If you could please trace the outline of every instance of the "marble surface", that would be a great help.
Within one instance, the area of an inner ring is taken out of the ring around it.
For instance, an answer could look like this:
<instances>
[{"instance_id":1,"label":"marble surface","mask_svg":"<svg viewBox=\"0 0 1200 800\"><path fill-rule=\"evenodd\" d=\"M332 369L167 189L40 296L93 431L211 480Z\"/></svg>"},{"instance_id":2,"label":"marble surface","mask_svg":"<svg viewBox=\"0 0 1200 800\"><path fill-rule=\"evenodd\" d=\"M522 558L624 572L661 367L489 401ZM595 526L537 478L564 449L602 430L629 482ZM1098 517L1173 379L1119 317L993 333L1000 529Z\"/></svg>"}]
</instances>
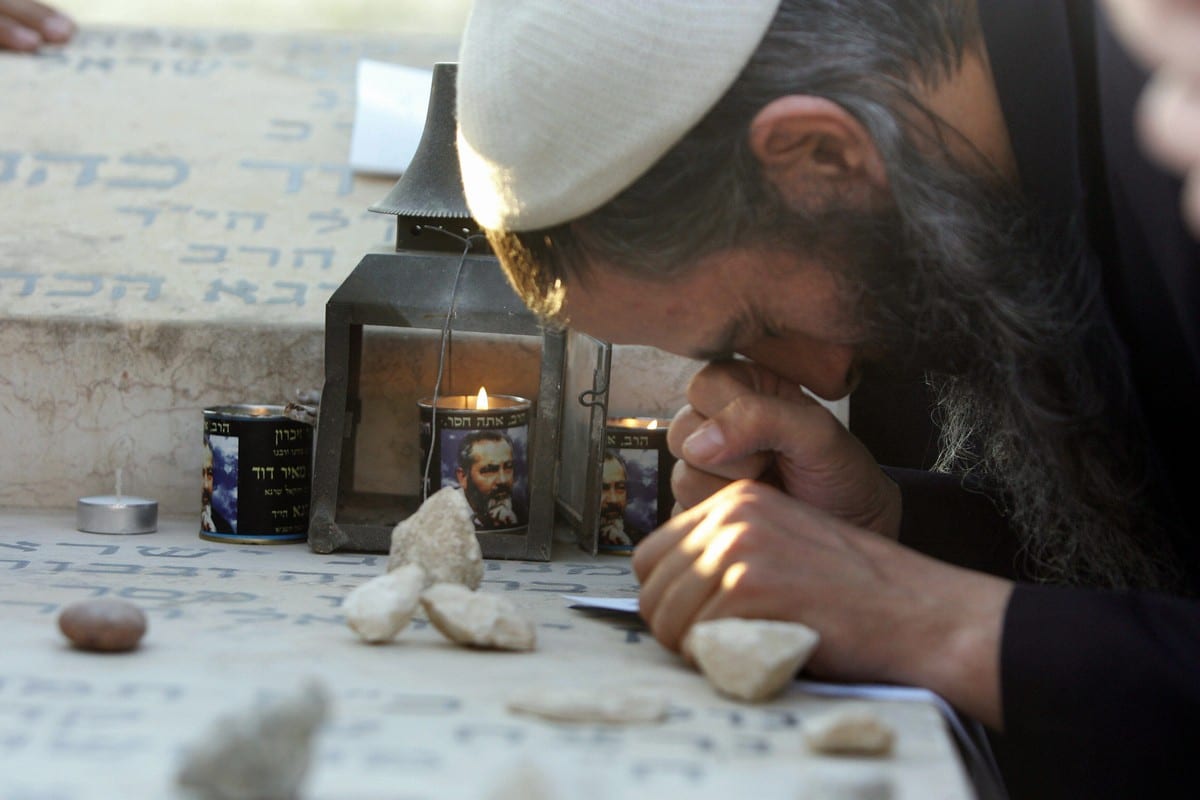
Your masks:
<instances>
[{"instance_id":1,"label":"marble surface","mask_svg":"<svg viewBox=\"0 0 1200 800\"><path fill-rule=\"evenodd\" d=\"M0 237L0 306L6 317L71 317L202 322L321 323L324 301L365 251L387 248L395 236L391 217L368 211L394 183L392 178L355 175L345 162L354 107L354 71L358 58L389 59L427 67L454 54L452 42L422 37L361 37L93 27L67 46L36 55L0 54L0 74L6 86L0 154L0 189L8 211Z\"/></svg>"},{"instance_id":2,"label":"marble surface","mask_svg":"<svg viewBox=\"0 0 1200 800\"><path fill-rule=\"evenodd\" d=\"M215 405L286 402L299 390L321 387L324 302L365 253L391 250L395 220L368 210L386 194L394 178L355 174L346 165L353 112L355 64L364 57L423 67L455 58L454 38L412 35L273 34L256 32L91 26L70 45L34 57L0 53L0 131L0 402L0 504L69 509L80 496L112 491L115 469L121 468L127 489L158 500L164 513L199 513L202 409ZM415 398L431 393L435 344L425 330L400 334L422 344L417 356L385 335L373 336L362 394L379 429L363 441L364 490L410 490L416 459ZM680 406L694 363L644 348L618 348L614 355L612 408L615 413L669 416ZM534 386L537 342L500 340L457 346L456 380L472 391L503 365L506 379Z\"/></svg>"},{"instance_id":3,"label":"marble surface","mask_svg":"<svg viewBox=\"0 0 1200 800\"><path fill-rule=\"evenodd\" d=\"M636 617L587 613L569 608L562 595L633 596L637 589L626 558L564 550L550 563L488 562L481 591L504 594L535 622L539 644L535 653L476 652L451 645L420 618L391 645L363 645L346 626L339 605L352 588L383 572L386 557L345 554L318 556L301 545L266 547L223 545L198 539L192 518L163 517L159 532L136 537L77 533L67 514L0 509L0 612L5 632L0 671L0 800L72 800L176 797L172 784L183 753L221 716L243 710L265 697L292 691L310 677L325 683L334 699L332 717L320 732L304 798L334 800L500 798L499 788L522 770L537 773L550 793L506 795L536 798L803 798L818 780L884 779L896 800L957 800L974 796L946 727L934 706L920 702L868 701L899 734L893 755L880 759L818 756L807 750L800 733L804 718L846 702L807 693L798 683L772 702L750 705L722 698L695 672L647 635ZM637 688L657 693L669 703L668 719L655 725L615 726L551 723L507 711L506 699L523 690L557 686L592 687L598 692ZM122 598L141 607L149 618L149 632L136 652L103 655L74 650L56 628L57 614L69 603L96 597Z\"/></svg>"}]
</instances>

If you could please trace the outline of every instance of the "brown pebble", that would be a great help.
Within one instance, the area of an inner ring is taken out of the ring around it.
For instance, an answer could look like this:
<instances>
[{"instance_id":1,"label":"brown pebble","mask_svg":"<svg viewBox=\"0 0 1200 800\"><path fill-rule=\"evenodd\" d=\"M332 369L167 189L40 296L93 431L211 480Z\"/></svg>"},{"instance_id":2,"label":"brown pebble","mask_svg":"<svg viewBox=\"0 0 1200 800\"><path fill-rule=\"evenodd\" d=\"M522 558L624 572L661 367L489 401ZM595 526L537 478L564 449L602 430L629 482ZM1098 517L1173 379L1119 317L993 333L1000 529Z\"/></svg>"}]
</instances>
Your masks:
<instances>
[{"instance_id":1,"label":"brown pebble","mask_svg":"<svg viewBox=\"0 0 1200 800\"><path fill-rule=\"evenodd\" d=\"M147 629L147 621L143 612L133 604L118 599L96 599L73 603L62 611L58 620L61 631L76 647L86 650L110 652L126 651L135 648Z\"/></svg>"}]
</instances>

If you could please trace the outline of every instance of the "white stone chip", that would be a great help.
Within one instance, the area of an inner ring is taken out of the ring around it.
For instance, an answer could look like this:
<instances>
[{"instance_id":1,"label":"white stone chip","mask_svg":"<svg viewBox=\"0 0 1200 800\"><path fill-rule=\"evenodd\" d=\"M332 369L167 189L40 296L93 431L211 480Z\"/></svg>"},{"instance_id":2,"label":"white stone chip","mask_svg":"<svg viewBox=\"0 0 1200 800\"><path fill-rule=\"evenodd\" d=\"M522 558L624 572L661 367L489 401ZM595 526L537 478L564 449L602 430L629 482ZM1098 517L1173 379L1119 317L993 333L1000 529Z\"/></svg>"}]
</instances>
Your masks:
<instances>
[{"instance_id":1,"label":"white stone chip","mask_svg":"<svg viewBox=\"0 0 1200 800\"><path fill-rule=\"evenodd\" d=\"M439 582L458 583L475 590L481 584L484 568L481 549L475 533L472 510L462 491L453 487L446 487L433 494L409 517L398 524L392 532L388 572L408 564L417 564L426 571L426 587Z\"/></svg>"},{"instance_id":2,"label":"white stone chip","mask_svg":"<svg viewBox=\"0 0 1200 800\"><path fill-rule=\"evenodd\" d=\"M536 644L535 630L531 622L522 616L512 602L498 595L474 592L459 583L437 583L421 594L421 603L431 623L446 637L459 644L477 647L510 650L533 650Z\"/></svg>"},{"instance_id":3,"label":"white stone chip","mask_svg":"<svg viewBox=\"0 0 1200 800\"><path fill-rule=\"evenodd\" d=\"M393 640L409 623L418 606L420 594L425 585L426 578L424 570L416 564L407 564L370 580L351 591L341 605L347 616L347 624L365 641L371 643L383 643Z\"/></svg>"},{"instance_id":4,"label":"white stone chip","mask_svg":"<svg viewBox=\"0 0 1200 800\"><path fill-rule=\"evenodd\" d=\"M218 718L203 739L186 752L176 778L178 784L205 800L289 800L300 796L300 787L309 768L315 734L328 715L330 702L328 691L318 681L309 681L295 693L246 710Z\"/></svg>"},{"instance_id":5,"label":"white stone chip","mask_svg":"<svg viewBox=\"0 0 1200 800\"><path fill-rule=\"evenodd\" d=\"M804 719L802 727L805 740L812 751L825 754L881 756L891 751L896 735L891 726L884 722L869 705L853 703L814 717Z\"/></svg>"},{"instance_id":6,"label":"white stone chip","mask_svg":"<svg viewBox=\"0 0 1200 800\"><path fill-rule=\"evenodd\" d=\"M515 764L507 765L486 778L487 787L482 796L486 800L601 800L610 800L621 795L614 787L610 776L611 766L579 755L565 752L560 748L549 750L537 757L526 756Z\"/></svg>"},{"instance_id":7,"label":"white stone chip","mask_svg":"<svg viewBox=\"0 0 1200 800\"><path fill-rule=\"evenodd\" d=\"M501 773L487 794L487 800L558 800L562 795L556 793L551 780L544 771L532 762L524 761Z\"/></svg>"},{"instance_id":8,"label":"white stone chip","mask_svg":"<svg viewBox=\"0 0 1200 800\"><path fill-rule=\"evenodd\" d=\"M827 763L819 765L806 775L800 791L797 800L892 800L894 793L893 783L885 773L865 768L862 762L835 765Z\"/></svg>"},{"instance_id":9,"label":"white stone chip","mask_svg":"<svg viewBox=\"0 0 1200 800\"><path fill-rule=\"evenodd\" d=\"M668 701L659 693L629 688L609 688L549 687L523 691L511 697L507 706L510 711L538 716L549 720L562 722L617 724L659 723L667 717Z\"/></svg>"},{"instance_id":10,"label":"white stone chip","mask_svg":"<svg viewBox=\"0 0 1200 800\"><path fill-rule=\"evenodd\" d=\"M741 700L760 701L774 696L790 682L818 645L819 634L804 624L777 621L725 618L697 623L691 627L683 643L683 652L693 659L703 674L718 691Z\"/></svg>"}]
</instances>

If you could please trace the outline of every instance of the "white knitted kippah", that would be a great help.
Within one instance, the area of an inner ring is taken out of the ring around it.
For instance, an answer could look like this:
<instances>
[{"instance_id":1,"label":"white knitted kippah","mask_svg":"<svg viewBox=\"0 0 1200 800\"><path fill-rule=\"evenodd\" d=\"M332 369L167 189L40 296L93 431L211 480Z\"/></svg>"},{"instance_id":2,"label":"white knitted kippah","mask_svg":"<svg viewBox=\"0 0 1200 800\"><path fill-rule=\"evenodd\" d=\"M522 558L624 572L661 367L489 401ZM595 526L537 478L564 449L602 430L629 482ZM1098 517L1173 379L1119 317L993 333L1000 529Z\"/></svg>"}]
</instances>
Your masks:
<instances>
[{"instance_id":1,"label":"white knitted kippah","mask_svg":"<svg viewBox=\"0 0 1200 800\"><path fill-rule=\"evenodd\" d=\"M556 225L586 214L616 196L662 157L724 94L752 55L775 14L779 0L475 0L460 48L457 84L458 151L468 206L473 217L485 228L510 231L530 230Z\"/></svg>"}]
</instances>

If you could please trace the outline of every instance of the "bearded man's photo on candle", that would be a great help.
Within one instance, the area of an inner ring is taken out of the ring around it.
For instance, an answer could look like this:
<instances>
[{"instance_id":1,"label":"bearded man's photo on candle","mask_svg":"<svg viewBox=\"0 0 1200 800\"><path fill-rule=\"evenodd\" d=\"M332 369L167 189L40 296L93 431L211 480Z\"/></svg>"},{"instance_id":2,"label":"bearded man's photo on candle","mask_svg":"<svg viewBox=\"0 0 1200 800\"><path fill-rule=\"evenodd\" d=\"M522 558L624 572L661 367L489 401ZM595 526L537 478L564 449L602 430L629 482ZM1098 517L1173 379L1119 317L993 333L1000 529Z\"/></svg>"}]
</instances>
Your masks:
<instances>
[{"instance_id":1,"label":"bearded man's photo on candle","mask_svg":"<svg viewBox=\"0 0 1200 800\"><path fill-rule=\"evenodd\" d=\"M436 405L430 397L419 402L422 452L422 483L428 496L448 485L462 490L472 509L476 530L503 533L523 533L528 526L528 465L530 400L510 395L489 396L482 386L476 395L452 395L438 398Z\"/></svg>"}]
</instances>

